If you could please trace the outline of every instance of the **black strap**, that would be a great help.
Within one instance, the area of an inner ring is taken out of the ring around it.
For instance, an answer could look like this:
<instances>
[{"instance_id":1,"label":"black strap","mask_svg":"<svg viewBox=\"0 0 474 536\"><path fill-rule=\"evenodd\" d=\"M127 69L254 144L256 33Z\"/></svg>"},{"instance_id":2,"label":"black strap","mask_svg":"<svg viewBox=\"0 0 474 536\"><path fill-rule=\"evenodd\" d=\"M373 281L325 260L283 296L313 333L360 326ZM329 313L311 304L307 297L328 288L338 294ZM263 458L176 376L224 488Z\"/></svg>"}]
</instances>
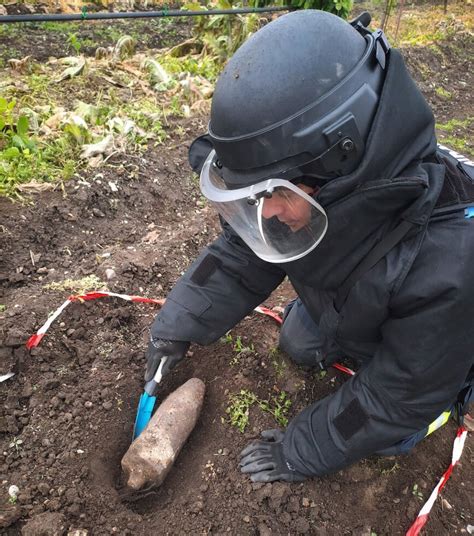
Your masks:
<instances>
[{"instance_id":1,"label":"black strap","mask_svg":"<svg viewBox=\"0 0 474 536\"><path fill-rule=\"evenodd\" d=\"M339 313L346 300L350 291L356 282L380 260L398 243L399 243L413 226L413 223L403 220L398 226L393 229L390 233L374 246L372 250L367 255L349 275L337 291L334 301L334 307Z\"/></svg>"}]
</instances>

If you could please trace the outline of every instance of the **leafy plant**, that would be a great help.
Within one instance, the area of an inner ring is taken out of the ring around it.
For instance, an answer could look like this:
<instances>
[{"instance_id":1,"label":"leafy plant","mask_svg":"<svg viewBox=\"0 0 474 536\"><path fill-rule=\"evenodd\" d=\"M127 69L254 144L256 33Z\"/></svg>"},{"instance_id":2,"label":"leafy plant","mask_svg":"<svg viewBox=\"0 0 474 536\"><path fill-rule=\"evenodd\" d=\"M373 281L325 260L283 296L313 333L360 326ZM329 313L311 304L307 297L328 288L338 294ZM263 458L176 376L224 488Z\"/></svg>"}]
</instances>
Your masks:
<instances>
[{"instance_id":1,"label":"leafy plant","mask_svg":"<svg viewBox=\"0 0 474 536\"><path fill-rule=\"evenodd\" d=\"M382 475L385 476L389 475L396 472L400 467L401 466L397 463L395 463L392 467L384 469L381 472Z\"/></svg>"},{"instance_id":2,"label":"leafy plant","mask_svg":"<svg viewBox=\"0 0 474 536\"><path fill-rule=\"evenodd\" d=\"M245 345L243 341L241 336L239 335L234 339L230 331L221 338L221 342L232 345L233 350L235 353L234 357L231 359L230 364L231 366L236 365L239 361L241 355L246 354L251 354L255 353L255 348L253 344Z\"/></svg>"},{"instance_id":3,"label":"leafy plant","mask_svg":"<svg viewBox=\"0 0 474 536\"><path fill-rule=\"evenodd\" d=\"M292 0L289 2L282 0L272 1L274 0L254 0L249 3L254 7L261 7L279 5L290 5L295 8L300 9L317 9L326 11L337 15L343 18L347 18L351 10L353 1L351 0Z\"/></svg>"},{"instance_id":4,"label":"leafy plant","mask_svg":"<svg viewBox=\"0 0 474 536\"><path fill-rule=\"evenodd\" d=\"M229 398L230 405L226 408L226 412L229 416L228 421L231 425L236 427L240 432L244 432L249 420L249 413L250 409L253 405L257 405L262 411L270 413L273 417L279 426L286 427L288 423L288 413L292 403L286 392L282 391L277 395L268 400L258 398L257 395L248 390L242 389L239 393L230 395Z\"/></svg>"},{"instance_id":5,"label":"leafy plant","mask_svg":"<svg viewBox=\"0 0 474 536\"><path fill-rule=\"evenodd\" d=\"M11 442L10 441L9 448L14 448L16 452L19 452L22 448L23 440L15 436Z\"/></svg>"},{"instance_id":6,"label":"leafy plant","mask_svg":"<svg viewBox=\"0 0 474 536\"><path fill-rule=\"evenodd\" d=\"M243 433L248 423L250 407L256 403L258 399L255 394L247 390L242 389L239 394L234 394L229 396L230 405L227 407L226 412L229 418L229 423Z\"/></svg>"},{"instance_id":7,"label":"leafy plant","mask_svg":"<svg viewBox=\"0 0 474 536\"><path fill-rule=\"evenodd\" d=\"M16 105L15 99L8 101L0 96L0 148L6 147L2 152L2 157L8 159L18 156L20 152L28 150L32 152L36 150L36 146L32 139L28 136L29 126L29 120L25 115L21 115L16 119L13 111Z\"/></svg>"},{"instance_id":8,"label":"leafy plant","mask_svg":"<svg viewBox=\"0 0 474 536\"><path fill-rule=\"evenodd\" d=\"M327 370L320 370L315 373L316 378L320 381L324 379L325 378L327 374Z\"/></svg>"},{"instance_id":9,"label":"leafy plant","mask_svg":"<svg viewBox=\"0 0 474 536\"><path fill-rule=\"evenodd\" d=\"M230 57L251 34L257 30L260 24L260 18L255 14L235 15L231 17L227 15L219 15L198 17L194 29L195 40L205 47L202 57L208 54L216 58L217 62L222 64ZM208 0L205 6L197 2L191 2L184 5L183 9L196 10L227 9L242 7L242 3L237 1L229 0Z\"/></svg>"},{"instance_id":10,"label":"leafy plant","mask_svg":"<svg viewBox=\"0 0 474 536\"><path fill-rule=\"evenodd\" d=\"M419 489L418 484L414 484L412 490L412 495L414 496L421 501L423 500L423 494Z\"/></svg>"},{"instance_id":11,"label":"leafy plant","mask_svg":"<svg viewBox=\"0 0 474 536\"><path fill-rule=\"evenodd\" d=\"M270 402L265 400L259 400L258 402L259 406L262 410L267 412L272 415L279 426L286 427L288 423L288 417L287 419L288 412L291 407L292 403L285 391L281 391L277 396L273 396Z\"/></svg>"},{"instance_id":12,"label":"leafy plant","mask_svg":"<svg viewBox=\"0 0 474 536\"><path fill-rule=\"evenodd\" d=\"M80 54L81 48L82 48L82 44L78 37L76 33L69 33L68 36L68 43L71 48L73 48L76 53L76 54Z\"/></svg>"},{"instance_id":13,"label":"leafy plant","mask_svg":"<svg viewBox=\"0 0 474 536\"><path fill-rule=\"evenodd\" d=\"M269 353L269 357L271 358L271 362L275 370L277 377L281 377L284 375L287 365L277 347L271 349Z\"/></svg>"}]
</instances>

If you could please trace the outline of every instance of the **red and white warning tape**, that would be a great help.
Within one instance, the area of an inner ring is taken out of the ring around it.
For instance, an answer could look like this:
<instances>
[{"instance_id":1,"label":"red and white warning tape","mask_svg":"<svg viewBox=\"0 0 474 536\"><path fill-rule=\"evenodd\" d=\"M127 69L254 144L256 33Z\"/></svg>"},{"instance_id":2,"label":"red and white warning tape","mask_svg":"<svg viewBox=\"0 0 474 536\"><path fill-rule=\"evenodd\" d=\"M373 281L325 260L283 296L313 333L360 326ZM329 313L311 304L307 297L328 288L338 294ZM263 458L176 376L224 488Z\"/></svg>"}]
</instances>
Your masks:
<instances>
[{"instance_id":1,"label":"red and white warning tape","mask_svg":"<svg viewBox=\"0 0 474 536\"><path fill-rule=\"evenodd\" d=\"M137 303L145 303L156 304L161 306L165 303L165 299L155 299L121 294L105 291L99 291L83 294L85 295L72 295L51 315L43 326L33 335L28 340L26 344L27 348L31 349L38 346L48 329L70 303L75 302L83 302L108 297L114 297ZM454 443L451 464L443 475L427 501L420 511L417 518L406 534L406 536L417 536L428 520L428 516L436 499L450 477L454 467L460 459L463 449L467 434L467 430L461 426L458 429ZM283 323L283 319L275 312L263 306L258 306L254 310L259 313L271 317L280 325ZM333 363L333 367L351 376L355 374L353 370L338 363Z\"/></svg>"},{"instance_id":2,"label":"red and white warning tape","mask_svg":"<svg viewBox=\"0 0 474 536\"><path fill-rule=\"evenodd\" d=\"M61 314L68 305L73 302L80 302L93 300L106 297L114 297L138 303L149 303L161 305L166 301L163 299L155 299L136 296L132 296L105 291L99 291L95 292L90 292L83 295L72 295L51 315L43 326L33 335L29 338L26 344L27 349L31 349L38 346L45 334L52 324Z\"/></svg>"},{"instance_id":3,"label":"red and white warning tape","mask_svg":"<svg viewBox=\"0 0 474 536\"><path fill-rule=\"evenodd\" d=\"M467 435L467 431L462 425L457 429L457 434L454 442L452 456L451 464L441 478L431 494L429 498L423 506L418 515L416 520L406 533L406 536L417 536L427 522L429 514L438 496L450 477L454 467L460 459Z\"/></svg>"}]
</instances>

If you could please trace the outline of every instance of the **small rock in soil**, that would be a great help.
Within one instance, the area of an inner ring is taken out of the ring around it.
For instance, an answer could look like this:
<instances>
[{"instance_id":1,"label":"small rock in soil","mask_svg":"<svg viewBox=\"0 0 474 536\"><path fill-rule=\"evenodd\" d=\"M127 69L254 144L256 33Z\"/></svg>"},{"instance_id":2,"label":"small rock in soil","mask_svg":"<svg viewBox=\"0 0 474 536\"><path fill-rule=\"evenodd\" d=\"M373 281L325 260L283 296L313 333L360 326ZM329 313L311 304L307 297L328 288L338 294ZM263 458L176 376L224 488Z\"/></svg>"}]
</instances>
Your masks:
<instances>
[{"instance_id":1,"label":"small rock in soil","mask_svg":"<svg viewBox=\"0 0 474 536\"><path fill-rule=\"evenodd\" d=\"M109 268L105 270L105 275L107 280L110 280L116 277L116 273L114 269Z\"/></svg>"},{"instance_id":2,"label":"small rock in soil","mask_svg":"<svg viewBox=\"0 0 474 536\"><path fill-rule=\"evenodd\" d=\"M42 389L45 390L51 390L56 388L59 387L60 383L59 380L55 379L46 379L41 382Z\"/></svg>"},{"instance_id":3,"label":"small rock in soil","mask_svg":"<svg viewBox=\"0 0 474 536\"><path fill-rule=\"evenodd\" d=\"M46 496L48 495L50 491L50 487L44 482L43 482L38 485L38 490L42 495Z\"/></svg>"},{"instance_id":4,"label":"small rock in soil","mask_svg":"<svg viewBox=\"0 0 474 536\"><path fill-rule=\"evenodd\" d=\"M22 536L62 536L66 533L65 520L63 515L59 513L46 512L35 516L25 524L21 531Z\"/></svg>"}]
</instances>

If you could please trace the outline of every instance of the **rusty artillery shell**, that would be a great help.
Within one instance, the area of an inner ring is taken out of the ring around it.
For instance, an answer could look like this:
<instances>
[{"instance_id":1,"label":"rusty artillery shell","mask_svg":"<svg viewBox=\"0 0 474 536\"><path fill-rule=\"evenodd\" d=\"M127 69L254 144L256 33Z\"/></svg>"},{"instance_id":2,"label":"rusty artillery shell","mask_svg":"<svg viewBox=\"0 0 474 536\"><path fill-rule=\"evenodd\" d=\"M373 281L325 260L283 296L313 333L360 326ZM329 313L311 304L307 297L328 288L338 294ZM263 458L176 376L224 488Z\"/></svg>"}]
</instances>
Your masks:
<instances>
[{"instance_id":1,"label":"rusty artillery shell","mask_svg":"<svg viewBox=\"0 0 474 536\"><path fill-rule=\"evenodd\" d=\"M180 451L194 427L199 417L203 401L205 389L204 383L199 378L192 378L168 396L160 405L151 419L146 428L132 444L122 459L121 465L126 477L127 486L135 490L139 490L146 485L161 485L171 468Z\"/></svg>"}]
</instances>

